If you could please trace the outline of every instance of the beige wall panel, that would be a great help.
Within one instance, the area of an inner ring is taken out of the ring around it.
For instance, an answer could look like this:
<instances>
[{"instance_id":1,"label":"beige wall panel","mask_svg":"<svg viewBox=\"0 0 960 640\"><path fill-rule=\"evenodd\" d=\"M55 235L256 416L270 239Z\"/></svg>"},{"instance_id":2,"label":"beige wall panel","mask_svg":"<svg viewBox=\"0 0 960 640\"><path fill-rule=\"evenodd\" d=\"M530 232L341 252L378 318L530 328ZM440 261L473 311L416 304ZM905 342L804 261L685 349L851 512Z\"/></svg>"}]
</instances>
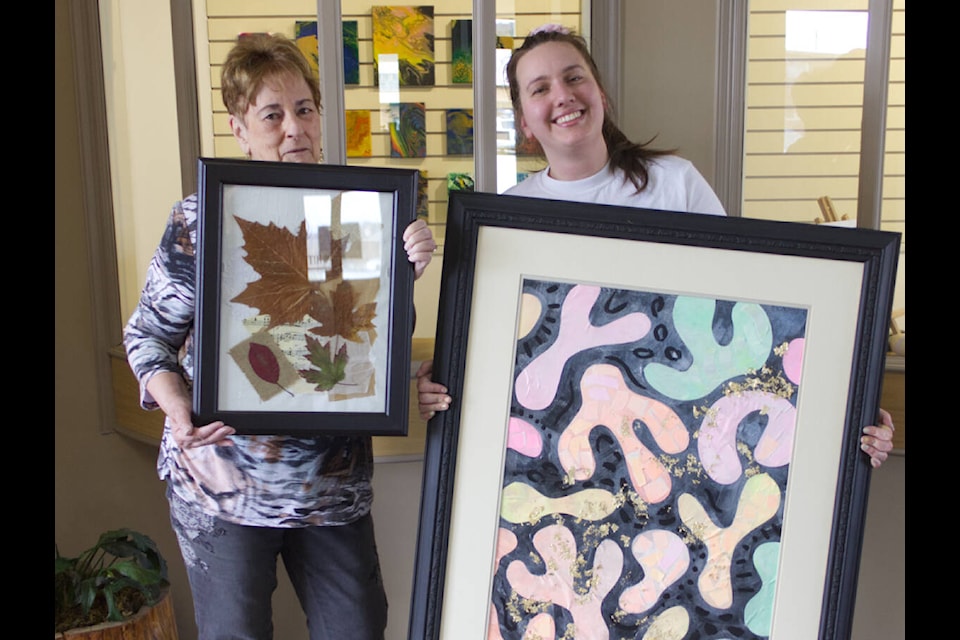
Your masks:
<instances>
[{"instance_id":1,"label":"beige wall panel","mask_svg":"<svg viewBox=\"0 0 960 640\"><path fill-rule=\"evenodd\" d=\"M293 39L296 18L292 17L252 16L248 18L220 18L207 20L207 31L209 40L213 42L220 41L234 41L240 33L249 32L260 32L281 33ZM211 60L212 63L217 61Z\"/></svg>"},{"instance_id":2,"label":"beige wall panel","mask_svg":"<svg viewBox=\"0 0 960 640\"><path fill-rule=\"evenodd\" d=\"M750 27L750 32L758 39L765 38L771 36L783 36L785 32L785 18L783 14L779 13L757 13L757 6L751 6L751 13L749 17ZM751 37L749 46L751 46L755 38Z\"/></svg>"},{"instance_id":3,"label":"beige wall panel","mask_svg":"<svg viewBox=\"0 0 960 640\"><path fill-rule=\"evenodd\" d=\"M893 153L887 152L884 157L884 173L887 175L905 175L905 153Z\"/></svg>"},{"instance_id":4,"label":"beige wall panel","mask_svg":"<svg viewBox=\"0 0 960 640\"><path fill-rule=\"evenodd\" d=\"M840 108L831 110L817 109L784 110L774 109L747 109L746 124L747 131L784 129L787 124L798 130L844 130L859 131L861 119L860 108Z\"/></svg>"},{"instance_id":5,"label":"beige wall panel","mask_svg":"<svg viewBox=\"0 0 960 640\"><path fill-rule=\"evenodd\" d=\"M894 59L890 61L889 68L889 77L892 79L896 79L902 81L905 77L905 59Z\"/></svg>"},{"instance_id":6,"label":"beige wall panel","mask_svg":"<svg viewBox=\"0 0 960 640\"><path fill-rule=\"evenodd\" d=\"M905 37L902 32L898 34L894 24L891 36L890 51L891 58L897 59L905 57Z\"/></svg>"},{"instance_id":7,"label":"beige wall panel","mask_svg":"<svg viewBox=\"0 0 960 640\"><path fill-rule=\"evenodd\" d=\"M905 0L895 0L894 5L894 11L892 15L892 33L897 34L901 34L905 32L905 12L904 8Z\"/></svg>"},{"instance_id":8,"label":"beige wall panel","mask_svg":"<svg viewBox=\"0 0 960 640\"><path fill-rule=\"evenodd\" d=\"M810 199L816 206L816 198L828 194L831 198L856 197L858 186L858 177L827 177L808 177L798 178L784 177L774 180L763 178L745 178L743 191L745 200L794 200Z\"/></svg>"},{"instance_id":9,"label":"beige wall panel","mask_svg":"<svg viewBox=\"0 0 960 640\"><path fill-rule=\"evenodd\" d=\"M860 151L860 131L809 131L804 134L804 144L821 151L831 153L849 151ZM783 131L753 132L745 141L745 154L761 154L784 153L789 151L784 149L785 141L785 135Z\"/></svg>"},{"instance_id":10,"label":"beige wall panel","mask_svg":"<svg viewBox=\"0 0 960 640\"><path fill-rule=\"evenodd\" d=\"M828 104L832 106L861 106L863 101L863 92L861 84L835 84L819 86L808 86L800 87L798 92L788 85L779 84L775 85L750 85L747 90L747 103L756 108L775 106L792 106L821 105Z\"/></svg>"},{"instance_id":11,"label":"beige wall panel","mask_svg":"<svg viewBox=\"0 0 960 640\"><path fill-rule=\"evenodd\" d=\"M316 0L271 0L266 3L262 0L206 0L207 17L224 16L258 16L267 13L274 15L285 15L316 14L317 5Z\"/></svg>"},{"instance_id":12,"label":"beige wall panel","mask_svg":"<svg viewBox=\"0 0 960 640\"><path fill-rule=\"evenodd\" d=\"M905 198L905 176L885 176L882 182L882 192L885 198Z\"/></svg>"},{"instance_id":13,"label":"beige wall panel","mask_svg":"<svg viewBox=\"0 0 960 640\"><path fill-rule=\"evenodd\" d=\"M902 129L887 129L885 141L885 147L888 153L893 152L905 152L905 131Z\"/></svg>"},{"instance_id":14,"label":"beige wall panel","mask_svg":"<svg viewBox=\"0 0 960 640\"><path fill-rule=\"evenodd\" d=\"M220 158L241 158L245 157L235 139L232 135L218 135L214 137L214 156Z\"/></svg>"},{"instance_id":15,"label":"beige wall panel","mask_svg":"<svg viewBox=\"0 0 960 640\"><path fill-rule=\"evenodd\" d=\"M859 175L859 153L841 154L782 154L755 156L749 155L744 158L744 174L757 178L786 176L799 177L830 175Z\"/></svg>"},{"instance_id":16,"label":"beige wall panel","mask_svg":"<svg viewBox=\"0 0 960 640\"><path fill-rule=\"evenodd\" d=\"M864 76L864 60L861 55L858 59L840 59L830 62L816 60L792 61L772 60L752 61L748 63L747 74L747 80L749 84L760 83L777 83L782 84L786 77L797 77L796 84L822 82L843 82L862 83Z\"/></svg>"},{"instance_id":17,"label":"beige wall panel","mask_svg":"<svg viewBox=\"0 0 960 640\"><path fill-rule=\"evenodd\" d=\"M888 87L887 97L888 99L888 107L890 105L901 106L905 104L905 84L902 80L899 82L891 82Z\"/></svg>"},{"instance_id":18,"label":"beige wall panel","mask_svg":"<svg viewBox=\"0 0 960 640\"><path fill-rule=\"evenodd\" d=\"M742 216L753 219L775 220L790 222L813 223L816 218L822 216L816 200L805 200L801 201L773 202L744 201Z\"/></svg>"},{"instance_id":19,"label":"beige wall panel","mask_svg":"<svg viewBox=\"0 0 960 640\"><path fill-rule=\"evenodd\" d=\"M213 127L215 135L224 135L231 134L229 123L229 115L224 111L213 113Z\"/></svg>"},{"instance_id":20,"label":"beige wall panel","mask_svg":"<svg viewBox=\"0 0 960 640\"><path fill-rule=\"evenodd\" d=\"M883 201L883 207L884 213L883 220L884 224L888 223L892 224L897 222L905 220L905 199L901 197L898 199L888 198Z\"/></svg>"},{"instance_id":21,"label":"beige wall panel","mask_svg":"<svg viewBox=\"0 0 960 640\"><path fill-rule=\"evenodd\" d=\"M905 107L901 106L888 107L886 125L888 129L898 129L905 130Z\"/></svg>"},{"instance_id":22,"label":"beige wall panel","mask_svg":"<svg viewBox=\"0 0 960 640\"><path fill-rule=\"evenodd\" d=\"M211 66L216 68L217 81L219 82L219 68L233 46L235 42L235 38L225 41L211 42L208 47L209 53L209 58Z\"/></svg>"}]
</instances>

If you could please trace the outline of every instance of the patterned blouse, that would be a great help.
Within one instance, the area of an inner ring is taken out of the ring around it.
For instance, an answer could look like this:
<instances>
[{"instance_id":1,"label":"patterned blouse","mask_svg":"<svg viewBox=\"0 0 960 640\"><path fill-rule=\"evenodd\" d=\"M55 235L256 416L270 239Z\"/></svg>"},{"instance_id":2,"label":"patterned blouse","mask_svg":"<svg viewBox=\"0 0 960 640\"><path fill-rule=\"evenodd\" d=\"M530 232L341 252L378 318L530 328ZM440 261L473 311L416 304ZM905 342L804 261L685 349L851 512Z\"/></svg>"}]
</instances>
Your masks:
<instances>
[{"instance_id":1,"label":"patterned blouse","mask_svg":"<svg viewBox=\"0 0 960 640\"><path fill-rule=\"evenodd\" d=\"M365 515L371 510L373 462L371 437L336 436L307 438L287 436L231 436L223 443L182 450L173 439L168 419L161 440L157 466L159 477L166 480L180 498L199 507L205 513L237 524L272 527L294 527L347 524ZM156 373L168 371L183 374L189 390L192 386L194 357L193 348L197 214L198 201L195 193L174 205L162 239L150 263L139 303L124 329L124 343L129 363L140 384L140 402L143 409L156 410L158 406L145 387Z\"/></svg>"}]
</instances>

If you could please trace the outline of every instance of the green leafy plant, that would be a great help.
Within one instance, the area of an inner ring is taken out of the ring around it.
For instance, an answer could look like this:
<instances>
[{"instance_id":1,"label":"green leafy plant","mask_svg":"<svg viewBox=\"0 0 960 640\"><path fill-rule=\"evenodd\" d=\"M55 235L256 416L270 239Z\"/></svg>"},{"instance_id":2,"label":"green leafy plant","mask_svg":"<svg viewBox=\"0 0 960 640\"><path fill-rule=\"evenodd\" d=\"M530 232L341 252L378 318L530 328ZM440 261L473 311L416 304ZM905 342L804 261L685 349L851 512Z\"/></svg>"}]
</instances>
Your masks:
<instances>
[{"instance_id":1,"label":"green leafy plant","mask_svg":"<svg viewBox=\"0 0 960 640\"><path fill-rule=\"evenodd\" d=\"M112 621L120 621L133 616L143 605L151 606L158 603L169 583L166 563L152 538L133 530L124 528L103 533L96 544L75 557L62 556L55 544L55 632Z\"/></svg>"}]
</instances>

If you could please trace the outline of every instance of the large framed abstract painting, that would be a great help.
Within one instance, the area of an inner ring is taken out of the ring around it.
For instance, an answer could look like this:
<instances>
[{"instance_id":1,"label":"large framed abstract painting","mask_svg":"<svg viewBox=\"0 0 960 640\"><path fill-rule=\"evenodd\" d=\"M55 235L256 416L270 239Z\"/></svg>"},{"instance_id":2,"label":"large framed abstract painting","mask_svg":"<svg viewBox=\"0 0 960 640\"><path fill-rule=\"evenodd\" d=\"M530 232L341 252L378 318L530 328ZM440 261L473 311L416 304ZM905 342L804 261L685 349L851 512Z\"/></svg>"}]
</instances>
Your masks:
<instances>
[{"instance_id":1,"label":"large framed abstract painting","mask_svg":"<svg viewBox=\"0 0 960 640\"><path fill-rule=\"evenodd\" d=\"M900 235L884 232L459 192L450 193L433 377L448 386L454 404L429 420L409 637L429 639L772 640L845 639L851 627L870 469L868 458L859 449L860 428L876 418Z\"/></svg>"},{"instance_id":2,"label":"large framed abstract painting","mask_svg":"<svg viewBox=\"0 0 960 640\"><path fill-rule=\"evenodd\" d=\"M332 434L407 435L414 274L403 248L402 232L415 217L418 174L416 170L200 158L199 165L200 210L198 216L194 405L198 425L221 419L243 434Z\"/></svg>"}]
</instances>

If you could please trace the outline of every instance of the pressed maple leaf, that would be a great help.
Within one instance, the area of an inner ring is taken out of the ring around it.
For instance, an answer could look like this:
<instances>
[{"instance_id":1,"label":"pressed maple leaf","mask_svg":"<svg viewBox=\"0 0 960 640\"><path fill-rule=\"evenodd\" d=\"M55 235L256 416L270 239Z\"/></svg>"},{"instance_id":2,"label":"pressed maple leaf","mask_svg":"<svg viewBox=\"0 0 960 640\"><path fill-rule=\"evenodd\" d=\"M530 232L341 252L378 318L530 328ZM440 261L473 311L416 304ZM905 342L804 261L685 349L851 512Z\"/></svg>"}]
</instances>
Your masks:
<instances>
[{"instance_id":1,"label":"pressed maple leaf","mask_svg":"<svg viewBox=\"0 0 960 640\"><path fill-rule=\"evenodd\" d=\"M372 321L376 316L376 303L362 301L369 296L361 295L357 288L348 281L342 281L332 290L325 288L315 300L315 306L310 310L310 315L320 322L320 326L311 328L310 332L327 337L340 336L353 342L360 342L359 334L364 331L371 335L371 342L375 334L375 326Z\"/></svg>"},{"instance_id":2,"label":"pressed maple leaf","mask_svg":"<svg viewBox=\"0 0 960 640\"><path fill-rule=\"evenodd\" d=\"M269 347L255 342L250 342L248 353L248 360L253 370L259 377L265 381L275 385L292 396L295 395L279 383L280 373L280 366L276 357Z\"/></svg>"},{"instance_id":3,"label":"pressed maple leaf","mask_svg":"<svg viewBox=\"0 0 960 640\"><path fill-rule=\"evenodd\" d=\"M309 335L305 335L308 352L307 360L314 366L310 369L297 371L307 382L315 385L315 391L328 391L342 381L345 377L345 370L348 360L346 344L342 345L337 351L335 356L331 359L330 350L333 345L332 339L327 346Z\"/></svg>"},{"instance_id":4,"label":"pressed maple leaf","mask_svg":"<svg viewBox=\"0 0 960 640\"><path fill-rule=\"evenodd\" d=\"M230 301L247 305L270 317L268 328L282 325L298 323L311 312L319 296L316 285L308 279L305 221L301 223L297 235L272 223L265 225L234 216L241 230L244 240L245 260L261 277L247 284L246 288Z\"/></svg>"}]
</instances>

